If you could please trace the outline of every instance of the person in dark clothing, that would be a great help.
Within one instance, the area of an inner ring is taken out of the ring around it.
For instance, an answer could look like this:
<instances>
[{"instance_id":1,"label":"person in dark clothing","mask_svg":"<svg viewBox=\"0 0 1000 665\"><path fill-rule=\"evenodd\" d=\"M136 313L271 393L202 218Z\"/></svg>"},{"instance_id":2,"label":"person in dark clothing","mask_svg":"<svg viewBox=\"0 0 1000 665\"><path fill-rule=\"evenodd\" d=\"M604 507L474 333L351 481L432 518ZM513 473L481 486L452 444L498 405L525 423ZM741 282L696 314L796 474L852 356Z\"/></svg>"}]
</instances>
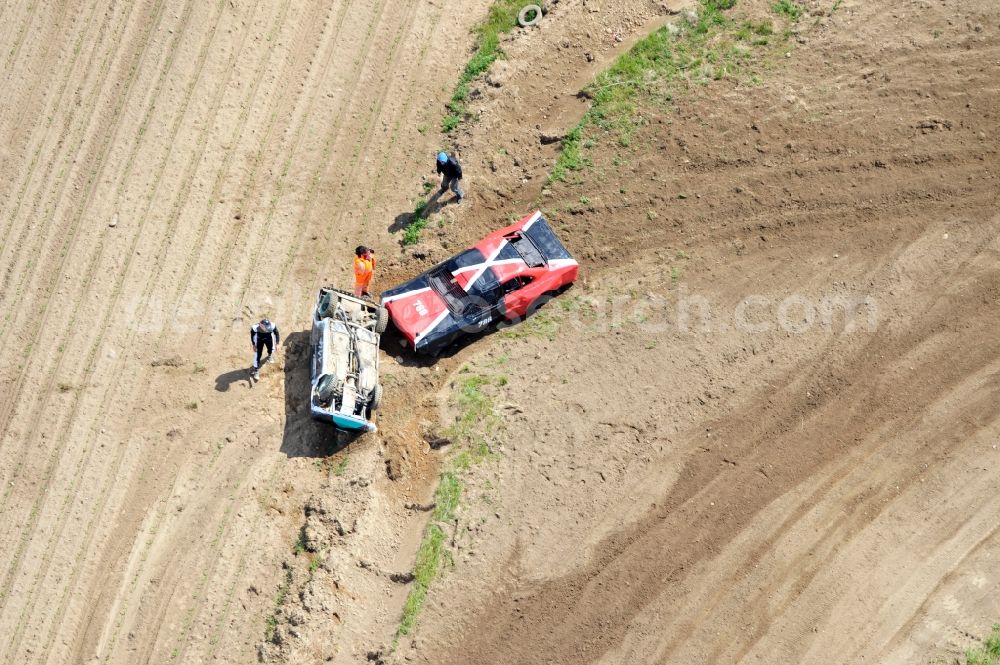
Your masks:
<instances>
[{"instance_id":1,"label":"person in dark clothing","mask_svg":"<svg viewBox=\"0 0 1000 665\"><path fill-rule=\"evenodd\" d=\"M463 176L461 165L454 156L450 156L441 151L437 156L436 167L436 172L442 175L442 179L440 193L444 193L449 187L456 196L457 203L461 203L464 198L464 194L460 186L460 182Z\"/></svg>"},{"instance_id":2,"label":"person in dark clothing","mask_svg":"<svg viewBox=\"0 0 1000 665\"><path fill-rule=\"evenodd\" d=\"M268 354L264 362L273 362L274 350L280 342L280 334L278 328L265 317L258 323L251 327L250 335L253 348L255 353L251 373L255 379L258 375L259 368L261 361L262 352L266 347Z\"/></svg>"}]
</instances>

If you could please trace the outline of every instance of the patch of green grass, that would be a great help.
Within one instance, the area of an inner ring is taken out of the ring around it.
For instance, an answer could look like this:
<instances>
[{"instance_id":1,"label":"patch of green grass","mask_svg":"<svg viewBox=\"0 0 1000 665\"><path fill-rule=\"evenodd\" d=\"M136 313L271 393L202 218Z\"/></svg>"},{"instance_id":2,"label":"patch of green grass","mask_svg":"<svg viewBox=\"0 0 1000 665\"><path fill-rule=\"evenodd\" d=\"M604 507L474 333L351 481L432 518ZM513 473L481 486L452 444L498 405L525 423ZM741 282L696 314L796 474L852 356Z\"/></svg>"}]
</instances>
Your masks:
<instances>
[{"instance_id":1,"label":"patch of green grass","mask_svg":"<svg viewBox=\"0 0 1000 665\"><path fill-rule=\"evenodd\" d=\"M335 476L340 477L344 475L347 469L350 459L348 455L344 455L344 457L342 458L334 469L333 472Z\"/></svg>"},{"instance_id":2,"label":"patch of green grass","mask_svg":"<svg viewBox=\"0 0 1000 665\"><path fill-rule=\"evenodd\" d=\"M797 21L801 17L805 10L793 0L778 0L777 2L773 3L771 8L774 13L786 16L788 18L793 21Z\"/></svg>"},{"instance_id":3,"label":"patch of green grass","mask_svg":"<svg viewBox=\"0 0 1000 665\"><path fill-rule=\"evenodd\" d=\"M581 143L585 125L583 120L580 125L571 130L561 141L561 150L548 182L559 181L565 181L569 172L581 170L586 164L581 154Z\"/></svg>"},{"instance_id":4,"label":"patch of green grass","mask_svg":"<svg viewBox=\"0 0 1000 665\"><path fill-rule=\"evenodd\" d=\"M426 199L420 198L416 204L411 219L404 231L402 243L405 245L412 245L419 242L422 230L427 226L429 220L428 215L428 203Z\"/></svg>"},{"instance_id":5,"label":"patch of green grass","mask_svg":"<svg viewBox=\"0 0 1000 665\"><path fill-rule=\"evenodd\" d=\"M458 418L446 429L446 435L468 447L473 446L478 452L485 436L492 435L499 428L500 420L495 413L493 399L483 390L484 386L493 383L493 378L472 374L462 379L454 400L458 410Z\"/></svg>"},{"instance_id":6,"label":"patch of green grass","mask_svg":"<svg viewBox=\"0 0 1000 665\"><path fill-rule=\"evenodd\" d=\"M991 633L984 642L982 647L966 650L965 655L966 665L1000 665L1000 623L992 625Z\"/></svg>"},{"instance_id":7,"label":"patch of green grass","mask_svg":"<svg viewBox=\"0 0 1000 665\"><path fill-rule=\"evenodd\" d=\"M296 540L293 546L293 553L297 556L303 554L307 551L307 546L305 533L305 529L303 526L300 530Z\"/></svg>"},{"instance_id":8,"label":"patch of green grass","mask_svg":"<svg viewBox=\"0 0 1000 665\"><path fill-rule=\"evenodd\" d=\"M579 308L580 302L579 297L564 297L557 300L560 309L565 312L574 311Z\"/></svg>"},{"instance_id":9,"label":"patch of green grass","mask_svg":"<svg viewBox=\"0 0 1000 665\"><path fill-rule=\"evenodd\" d=\"M750 20L744 20L733 33L737 40L747 42L752 42L761 37L767 37L773 35L774 31L772 22L768 19L756 23Z\"/></svg>"},{"instance_id":10,"label":"patch of green grass","mask_svg":"<svg viewBox=\"0 0 1000 665\"><path fill-rule=\"evenodd\" d=\"M724 13L736 5L736 0L699 0L696 22L680 21L675 25L665 26L641 40L584 89L592 104L579 124L564 136L559 155L546 184L567 181L572 173L593 164L586 151L604 135L609 135L622 147L631 146L636 134L648 121L638 108L641 101L664 105L694 85L704 85L711 81L742 76L751 58L753 47L766 46L775 29L770 21L735 21ZM791 7L799 8L790 0L781 0ZM622 160L616 155L613 164L619 166Z\"/></svg>"},{"instance_id":11,"label":"patch of green grass","mask_svg":"<svg viewBox=\"0 0 1000 665\"><path fill-rule=\"evenodd\" d=\"M413 585L406 599L403 609L403 616L397 631L397 637L409 635L415 627L418 616L425 602L430 585L437 575L441 563L445 540L445 532L436 524L430 524L421 543L416 560Z\"/></svg>"},{"instance_id":12,"label":"patch of green grass","mask_svg":"<svg viewBox=\"0 0 1000 665\"><path fill-rule=\"evenodd\" d=\"M473 29L476 35L476 49L459 78L450 101L447 103L448 112L442 121L442 132L447 133L452 131L469 116L465 103L470 93L470 84L479 77L488 71L493 62L502 57L503 53L500 47L500 37L517 26L517 15L524 3L520 0L496 0L490 8L487 18Z\"/></svg>"},{"instance_id":13,"label":"patch of green grass","mask_svg":"<svg viewBox=\"0 0 1000 665\"><path fill-rule=\"evenodd\" d=\"M451 111L450 113L446 114L442 120L442 130L444 133L448 133L455 129L462 121L463 117ZM451 108L451 104L449 104L449 108ZM463 108L463 114L464 112L464 106Z\"/></svg>"},{"instance_id":14,"label":"patch of green grass","mask_svg":"<svg viewBox=\"0 0 1000 665\"><path fill-rule=\"evenodd\" d=\"M315 572L322 564L324 560L322 556L314 556L310 561L308 569L311 574Z\"/></svg>"},{"instance_id":15,"label":"patch of green grass","mask_svg":"<svg viewBox=\"0 0 1000 665\"><path fill-rule=\"evenodd\" d=\"M278 625L278 613L286 601L292 580L292 569L286 565L284 578L278 589L276 596L274 609L267 619L265 626L265 640L272 641Z\"/></svg>"},{"instance_id":16,"label":"patch of green grass","mask_svg":"<svg viewBox=\"0 0 1000 665\"><path fill-rule=\"evenodd\" d=\"M436 505L433 514L433 520L441 522L451 522L455 517L455 512L461 499L462 489L462 483L457 474L455 469L447 469L442 473L434 496Z\"/></svg>"},{"instance_id":17,"label":"patch of green grass","mask_svg":"<svg viewBox=\"0 0 1000 665\"><path fill-rule=\"evenodd\" d=\"M455 522L463 491L462 471L492 455L486 437L495 434L502 424L496 413L494 401L483 389L486 385L503 385L506 381L464 372L464 377L458 385L454 400L459 412L455 421L446 431L446 435L452 438L460 451L446 463L434 494L435 507L418 551L413 572L414 581L404 605L402 618L396 634L395 641L413 631L431 585L446 560L450 560L450 552L446 549L443 525Z\"/></svg>"},{"instance_id":18,"label":"patch of green grass","mask_svg":"<svg viewBox=\"0 0 1000 665\"><path fill-rule=\"evenodd\" d=\"M548 313L543 311L538 311L533 314L520 323L512 326L505 331L505 335L513 339L518 339L535 336L547 338L551 341L554 340L559 328L559 322L555 317Z\"/></svg>"}]
</instances>

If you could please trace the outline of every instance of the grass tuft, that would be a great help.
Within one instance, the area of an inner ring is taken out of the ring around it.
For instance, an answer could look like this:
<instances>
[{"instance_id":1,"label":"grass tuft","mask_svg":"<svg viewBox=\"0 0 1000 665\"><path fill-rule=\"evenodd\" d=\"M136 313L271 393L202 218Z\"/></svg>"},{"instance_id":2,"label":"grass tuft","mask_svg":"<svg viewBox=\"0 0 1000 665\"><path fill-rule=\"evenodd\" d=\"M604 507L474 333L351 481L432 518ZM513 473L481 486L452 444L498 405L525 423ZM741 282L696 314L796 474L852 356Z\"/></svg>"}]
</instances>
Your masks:
<instances>
[{"instance_id":1,"label":"grass tuft","mask_svg":"<svg viewBox=\"0 0 1000 665\"><path fill-rule=\"evenodd\" d=\"M297 556L303 554L307 551L307 542L305 532L305 527L303 526L299 531L297 538L293 546L293 554Z\"/></svg>"},{"instance_id":2,"label":"grass tuft","mask_svg":"<svg viewBox=\"0 0 1000 665\"><path fill-rule=\"evenodd\" d=\"M397 631L397 637L409 635L415 627L417 618L425 602L430 585L436 576L440 567L445 538L444 531L436 524L430 524L418 551L415 565L413 586L404 603L402 620Z\"/></svg>"},{"instance_id":3,"label":"grass tuft","mask_svg":"<svg viewBox=\"0 0 1000 665\"><path fill-rule=\"evenodd\" d=\"M984 642L982 647L966 650L965 655L966 661L966 665L1000 665L1000 623L992 625L991 633Z\"/></svg>"},{"instance_id":4,"label":"grass tuft","mask_svg":"<svg viewBox=\"0 0 1000 665\"><path fill-rule=\"evenodd\" d=\"M496 0L491 7L487 18L474 29L476 36L476 50L461 74L450 101L447 105L448 112L442 120L442 132L447 133L452 131L468 118L469 114L465 104L470 92L471 83L486 72L495 61L504 55L500 46L500 37L517 26L517 15L524 3L520 0Z\"/></svg>"},{"instance_id":5,"label":"grass tuft","mask_svg":"<svg viewBox=\"0 0 1000 665\"><path fill-rule=\"evenodd\" d=\"M805 10L793 0L779 0L771 6L773 13L784 15L792 21L796 21L801 17Z\"/></svg>"},{"instance_id":6,"label":"grass tuft","mask_svg":"<svg viewBox=\"0 0 1000 665\"><path fill-rule=\"evenodd\" d=\"M426 199L421 198L417 202L409 224L405 228L402 241L404 245L412 245L417 243L420 239L422 230L427 226L429 220L428 215L428 203Z\"/></svg>"},{"instance_id":7,"label":"grass tuft","mask_svg":"<svg viewBox=\"0 0 1000 665\"><path fill-rule=\"evenodd\" d=\"M275 600L275 606L273 612L267 617L265 628L265 637L267 641L273 641L278 624L278 615L286 600L292 581L292 569L286 565L284 578L278 589Z\"/></svg>"},{"instance_id":8,"label":"grass tuft","mask_svg":"<svg viewBox=\"0 0 1000 665\"><path fill-rule=\"evenodd\" d=\"M699 0L694 18L663 27L638 42L609 68L597 76L584 92L591 100L591 105L579 124L563 138L560 153L545 185L569 180L571 174L593 164L587 152L607 137L625 149L631 145L639 129L649 123L640 109L640 102L650 102L663 107L689 88L716 80L741 76L750 60L753 47L767 46L775 33L771 21L735 21L724 13L736 5L736 0ZM790 0L781 0L791 8L799 8Z\"/></svg>"},{"instance_id":9,"label":"grass tuft","mask_svg":"<svg viewBox=\"0 0 1000 665\"><path fill-rule=\"evenodd\" d=\"M450 556L446 549L443 525L455 523L463 492L462 472L492 455L487 438L498 431L502 423L496 412L493 398L483 390L486 385L506 385L506 377L502 375L496 379L459 370L463 376L453 401L460 411L455 421L445 432L455 443L459 452L447 462L441 473L434 497L435 507L418 551L414 571L414 582L404 604L403 614L395 639L408 635L413 631L431 584L438 574L445 559Z\"/></svg>"}]
</instances>

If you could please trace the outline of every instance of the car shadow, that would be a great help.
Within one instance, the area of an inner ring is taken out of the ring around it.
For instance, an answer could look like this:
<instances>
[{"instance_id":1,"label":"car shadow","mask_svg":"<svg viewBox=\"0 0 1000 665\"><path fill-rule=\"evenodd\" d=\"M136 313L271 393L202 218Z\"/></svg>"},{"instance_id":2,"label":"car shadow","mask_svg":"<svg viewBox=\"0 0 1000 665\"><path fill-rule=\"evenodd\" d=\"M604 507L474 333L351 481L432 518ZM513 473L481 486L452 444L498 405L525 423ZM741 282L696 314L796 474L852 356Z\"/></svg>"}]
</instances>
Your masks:
<instances>
[{"instance_id":1,"label":"car shadow","mask_svg":"<svg viewBox=\"0 0 1000 665\"><path fill-rule=\"evenodd\" d=\"M433 367L440 360L450 358L461 352L466 348L511 326L510 322L497 322L490 325L480 331L462 336L443 349L439 354L435 355L414 352L402 334L394 325L390 325L381 337L380 348L400 366L410 368L426 368Z\"/></svg>"},{"instance_id":2,"label":"car shadow","mask_svg":"<svg viewBox=\"0 0 1000 665\"><path fill-rule=\"evenodd\" d=\"M250 378L249 372L249 368L241 368L243 369L234 370L221 374L215 378L215 390L219 392L228 392L233 385L241 382L245 382L248 388L253 388L253 383Z\"/></svg>"},{"instance_id":3,"label":"car shadow","mask_svg":"<svg viewBox=\"0 0 1000 665\"><path fill-rule=\"evenodd\" d=\"M338 430L329 424L314 420L310 414L309 403L311 390L310 371L310 332L303 331L289 334L284 341L285 426L280 451L290 458L297 457L326 458L342 450L361 435Z\"/></svg>"}]
</instances>

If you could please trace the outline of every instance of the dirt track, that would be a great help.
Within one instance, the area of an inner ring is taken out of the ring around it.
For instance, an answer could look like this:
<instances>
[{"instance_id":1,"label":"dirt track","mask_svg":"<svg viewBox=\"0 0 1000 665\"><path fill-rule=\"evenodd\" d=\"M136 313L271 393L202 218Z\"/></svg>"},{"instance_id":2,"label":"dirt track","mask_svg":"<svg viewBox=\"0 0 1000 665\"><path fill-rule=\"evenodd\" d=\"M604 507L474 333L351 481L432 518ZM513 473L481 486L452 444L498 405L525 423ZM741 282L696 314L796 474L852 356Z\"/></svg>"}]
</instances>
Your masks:
<instances>
[{"instance_id":1,"label":"dirt track","mask_svg":"<svg viewBox=\"0 0 1000 665\"><path fill-rule=\"evenodd\" d=\"M347 247L386 236L387 221L412 204L395 184L397 172L425 172L436 144L416 127L437 122L438 106L465 59L471 24L483 14L485 1L447 8L426 2L156 2L127 3L9 3L3 11L4 86L0 300L7 351L0 362L4 398L0 410L3 527L0 536L0 663L252 661L282 573L280 563L301 521L301 504L314 483L308 442L283 437L284 408L280 372L270 372L253 392L246 389L247 329L253 317L269 313L287 335L303 328L311 293L321 279L342 280L348 272Z\"/></svg>"},{"instance_id":2,"label":"dirt track","mask_svg":"<svg viewBox=\"0 0 1000 665\"><path fill-rule=\"evenodd\" d=\"M334 444L301 414L302 335L316 284L347 279L349 249L367 241L383 249L382 279L412 273L536 199L556 146L538 146L535 130L566 129L584 109L575 88L662 14L655 3L625 2L598 10L565 0L543 28L518 37L479 102L483 116L460 140L472 201L421 247L422 260L399 254L387 233L392 220L410 207L436 147L440 107L467 56L468 32L488 3L163 2L119 5L22 2L4 6L0 45L7 102L0 111L0 313L8 352L0 358L0 663L253 662L291 559L292 590L317 599L284 657L293 662L360 662L391 639L405 590L387 575L409 567L424 517L402 510L404 502L427 500L437 458L420 444L419 427L460 362L505 375L511 439L500 462L475 470L463 519L468 539L431 597L416 638L397 654L429 662L922 662L953 652L1000 615L997 357L1000 294L997 156L1000 17L992 3L843 3L752 88L721 82L695 91L655 123L617 171L609 153L585 189L557 186L543 204L585 266L586 280L568 295L583 304L623 298L623 325L566 310L556 336L490 337L433 367L384 364L394 388L378 436L354 442L343 478L317 468ZM770 302L752 310L756 321L775 321L783 299L873 298L878 324L846 335L839 325L750 333L730 325L737 304L751 294ZM329 561L304 583L291 550L307 504L325 498L351 527L343 538L309 532L332 549ZM245 378L248 324L265 313L278 321L289 354L251 389ZM630 320L640 299L676 303L683 293L706 298L715 314L710 330L681 331L676 319Z\"/></svg>"},{"instance_id":3,"label":"dirt track","mask_svg":"<svg viewBox=\"0 0 1000 665\"><path fill-rule=\"evenodd\" d=\"M997 88L1000 18L991 4L965 5L960 11L913 1L888 8L847 1L831 16L820 6L787 57L770 63L761 86L713 85L678 100L672 113L647 109L650 125L632 149L598 156L579 186L557 186L544 200L563 234L590 269L576 307L556 308L557 334L500 341L472 361L474 370L509 381L498 394L511 430L500 462L477 469L455 534L459 564L433 596L425 624L406 656L426 663L630 662L932 662L972 646L1000 613L998 465L997 334L998 275ZM483 123L502 123L512 101L544 97L546 80L497 93L484 104ZM544 147L514 151L522 173L551 163ZM510 135L471 138L491 162ZM858 305L853 317L829 306L839 302ZM740 3L750 11L766 12L767 3ZM712 316L702 320L701 298Z\"/></svg>"}]
</instances>

